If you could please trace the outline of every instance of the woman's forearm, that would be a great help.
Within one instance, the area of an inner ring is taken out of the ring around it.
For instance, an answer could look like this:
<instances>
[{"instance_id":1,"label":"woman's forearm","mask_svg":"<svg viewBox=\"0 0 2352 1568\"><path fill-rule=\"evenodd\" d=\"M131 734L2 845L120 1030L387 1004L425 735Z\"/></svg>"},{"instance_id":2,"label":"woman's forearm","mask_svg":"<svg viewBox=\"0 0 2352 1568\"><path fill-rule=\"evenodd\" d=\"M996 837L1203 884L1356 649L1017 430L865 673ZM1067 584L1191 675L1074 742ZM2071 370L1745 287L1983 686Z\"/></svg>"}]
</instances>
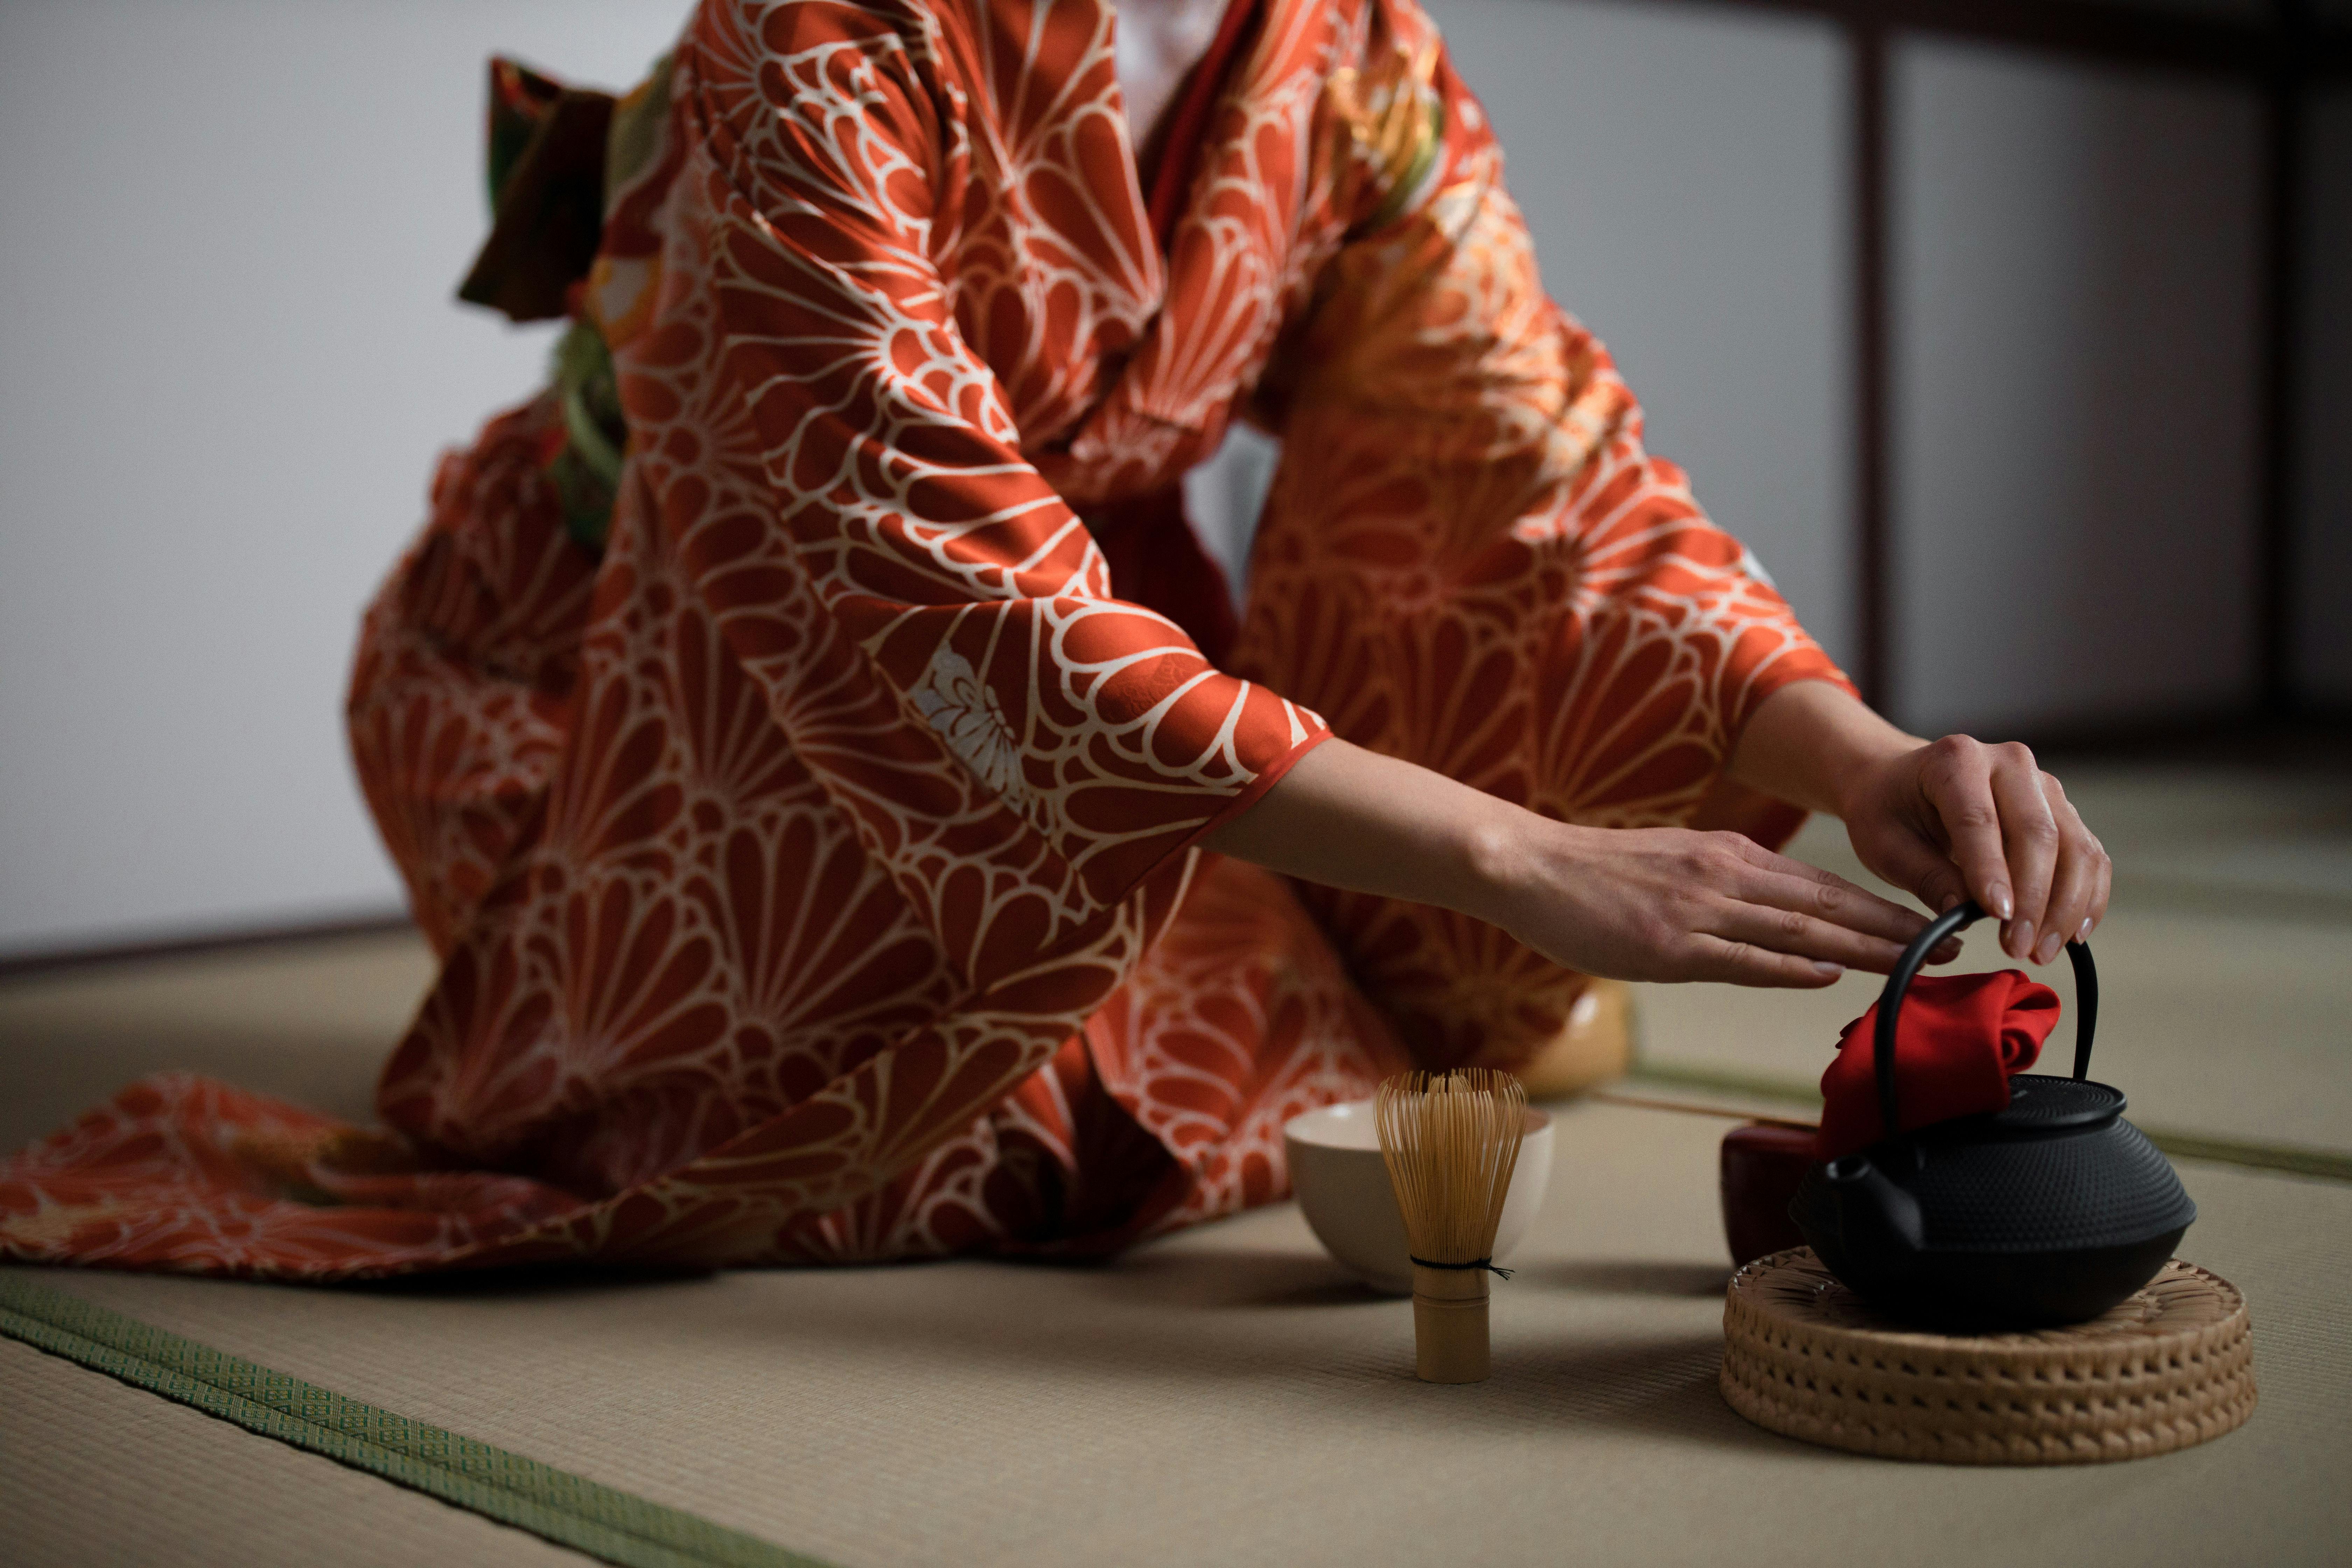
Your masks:
<instances>
[{"instance_id":1,"label":"woman's forearm","mask_svg":"<svg viewBox=\"0 0 2352 1568\"><path fill-rule=\"evenodd\" d=\"M1437 905L1498 922L1521 853L1517 842L1534 826L1531 813L1427 769L1334 739L1309 752L1258 805L1219 828L1206 847L1321 885ZM1804 680L1768 697L1743 731L1730 770L1740 782L1809 809L1837 813L1845 805L1847 786L1871 764L1921 746L1837 686Z\"/></svg>"},{"instance_id":2,"label":"woman's forearm","mask_svg":"<svg viewBox=\"0 0 2352 1568\"><path fill-rule=\"evenodd\" d=\"M1440 906L1501 924L1500 904L1515 839L1531 813L1434 772L1333 738L1305 755L1255 806L1223 826L1206 840L1208 848L1320 885Z\"/></svg>"},{"instance_id":3,"label":"woman's forearm","mask_svg":"<svg viewBox=\"0 0 2352 1568\"><path fill-rule=\"evenodd\" d=\"M1846 818L1853 808L1853 795L1878 765L1925 746L1926 742L1903 731L1839 686L1818 680L1801 680L1772 693L1755 711L1739 736L1727 769L1734 780L1795 805Z\"/></svg>"}]
</instances>

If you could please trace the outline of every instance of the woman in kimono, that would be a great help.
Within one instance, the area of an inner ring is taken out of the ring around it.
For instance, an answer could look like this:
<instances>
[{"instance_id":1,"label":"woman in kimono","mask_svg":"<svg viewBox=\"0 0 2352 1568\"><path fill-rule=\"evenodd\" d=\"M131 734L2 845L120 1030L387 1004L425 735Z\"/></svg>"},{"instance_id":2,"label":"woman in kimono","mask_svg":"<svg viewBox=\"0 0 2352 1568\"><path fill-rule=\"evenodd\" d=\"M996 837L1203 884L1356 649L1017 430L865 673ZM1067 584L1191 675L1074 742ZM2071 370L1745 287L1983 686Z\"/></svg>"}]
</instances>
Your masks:
<instances>
[{"instance_id":1,"label":"woman in kimono","mask_svg":"<svg viewBox=\"0 0 2352 1568\"><path fill-rule=\"evenodd\" d=\"M0 1237L11 1256L326 1279L566 1257L701 1265L1104 1250L1281 1194L1283 1121L1408 1066L1522 1065L1559 1035L1589 975L1806 987L1889 964L1921 918L1774 852L1809 809L1837 813L1866 864L1936 909L1971 895L2002 916L2007 951L2042 963L2105 910L2106 858L2023 749L1907 737L1864 708L1739 544L1706 521L1676 468L1643 450L1639 409L1599 343L1545 298L1488 123L1414 0L702 0L672 56L619 102L494 67L492 239L465 292L518 316L570 315L554 385L442 464L428 525L367 616L349 707L361 779L443 969L383 1078L377 1133L184 1076L152 1079L0 1170ZM1281 439L1240 616L1183 521L1180 482L1243 419Z\"/></svg>"}]
</instances>

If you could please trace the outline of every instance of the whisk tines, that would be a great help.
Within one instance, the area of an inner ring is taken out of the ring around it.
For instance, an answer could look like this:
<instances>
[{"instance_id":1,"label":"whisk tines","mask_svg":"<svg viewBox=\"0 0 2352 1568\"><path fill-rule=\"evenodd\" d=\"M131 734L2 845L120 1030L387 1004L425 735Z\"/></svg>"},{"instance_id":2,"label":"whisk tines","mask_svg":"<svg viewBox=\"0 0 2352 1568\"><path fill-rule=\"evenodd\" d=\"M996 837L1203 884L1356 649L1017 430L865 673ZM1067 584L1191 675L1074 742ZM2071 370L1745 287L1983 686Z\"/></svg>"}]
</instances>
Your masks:
<instances>
[{"instance_id":1,"label":"whisk tines","mask_svg":"<svg viewBox=\"0 0 2352 1568\"><path fill-rule=\"evenodd\" d=\"M1418 1371L1424 1379L1444 1382L1476 1382L1488 1374L1487 1289L1495 1238L1517 1163L1524 1118L1525 1090L1511 1074L1493 1069L1466 1068L1441 1074L1404 1073L1382 1081L1375 1094L1375 1118L1381 1148L1408 1236L1413 1266Z\"/></svg>"}]
</instances>

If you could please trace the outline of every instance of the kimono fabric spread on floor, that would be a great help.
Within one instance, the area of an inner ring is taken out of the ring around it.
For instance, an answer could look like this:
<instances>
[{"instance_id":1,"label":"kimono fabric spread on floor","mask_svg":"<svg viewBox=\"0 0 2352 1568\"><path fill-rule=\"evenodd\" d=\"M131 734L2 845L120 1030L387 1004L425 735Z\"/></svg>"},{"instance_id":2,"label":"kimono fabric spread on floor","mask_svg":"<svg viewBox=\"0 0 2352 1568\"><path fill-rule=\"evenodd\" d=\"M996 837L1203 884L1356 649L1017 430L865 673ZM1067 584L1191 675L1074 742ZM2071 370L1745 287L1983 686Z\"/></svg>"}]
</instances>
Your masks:
<instances>
[{"instance_id":1,"label":"kimono fabric spread on floor","mask_svg":"<svg viewBox=\"0 0 2352 1568\"><path fill-rule=\"evenodd\" d=\"M1282 1121L1406 1066L1518 1063L1560 1031L1582 983L1486 925L1429 909L1299 887L1198 846L1332 733L1581 824L1734 826L1777 843L1797 816L1722 779L1728 744L1763 698L1793 679L1842 679L1738 543L1705 520L1676 468L1644 453L1638 408L1597 342L1547 300L1486 121L1413 0L1243 0L1142 167L1121 113L1107 0L706 0L652 79L619 101L496 67L491 153L500 221L467 291L520 316L571 314L554 385L442 463L427 525L366 615L348 709L360 778L443 969L383 1076L375 1132L184 1075L151 1079L0 1167L0 1244L15 1258L321 1279L563 1258L698 1266L1108 1249L1283 1194ZM1237 625L1175 491L1239 417L1282 442Z\"/></svg>"}]
</instances>

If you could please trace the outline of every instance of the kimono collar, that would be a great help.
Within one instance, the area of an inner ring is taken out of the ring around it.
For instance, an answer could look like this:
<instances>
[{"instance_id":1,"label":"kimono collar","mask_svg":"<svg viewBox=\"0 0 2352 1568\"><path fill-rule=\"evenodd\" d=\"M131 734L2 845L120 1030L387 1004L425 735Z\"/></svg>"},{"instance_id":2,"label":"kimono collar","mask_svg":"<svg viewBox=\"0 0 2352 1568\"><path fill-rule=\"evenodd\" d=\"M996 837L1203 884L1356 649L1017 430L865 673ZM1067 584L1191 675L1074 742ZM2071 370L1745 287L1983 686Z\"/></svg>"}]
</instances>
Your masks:
<instances>
[{"instance_id":1,"label":"kimono collar","mask_svg":"<svg viewBox=\"0 0 2352 1568\"><path fill-rule=\"evenodd\" d=\"M1244 385L1262 365L1276 327L1314 147L1307 128L1320 94L1296 90L1300 75L1321 77L1331 23L1322 0L1232 0L1216 41L1175 110L1153 178L1149 210L1165 278L1160 302L1124 366L1094 409L1071 431L1066 448L1039 464L1067 498L1081 502L1151 489L1213 452Z\"/></svg>"},{"instance_id":2,"label":"kimono collar","mask_svg":"<svg viewBox=\"0 0 2352 1568\"><path fill-rule=\"evenodd\" d=\"M1163 256L1169 251L1199 163L1210 114L1224 94L1226 79L1245 41L1254 35L1265 11L1267 0L1230 0L1209 48L1189 74L1182 95L1172 107L1160 147L1150 185L1148 210L1152 233Z\"/></svg>"}]
</instances>

